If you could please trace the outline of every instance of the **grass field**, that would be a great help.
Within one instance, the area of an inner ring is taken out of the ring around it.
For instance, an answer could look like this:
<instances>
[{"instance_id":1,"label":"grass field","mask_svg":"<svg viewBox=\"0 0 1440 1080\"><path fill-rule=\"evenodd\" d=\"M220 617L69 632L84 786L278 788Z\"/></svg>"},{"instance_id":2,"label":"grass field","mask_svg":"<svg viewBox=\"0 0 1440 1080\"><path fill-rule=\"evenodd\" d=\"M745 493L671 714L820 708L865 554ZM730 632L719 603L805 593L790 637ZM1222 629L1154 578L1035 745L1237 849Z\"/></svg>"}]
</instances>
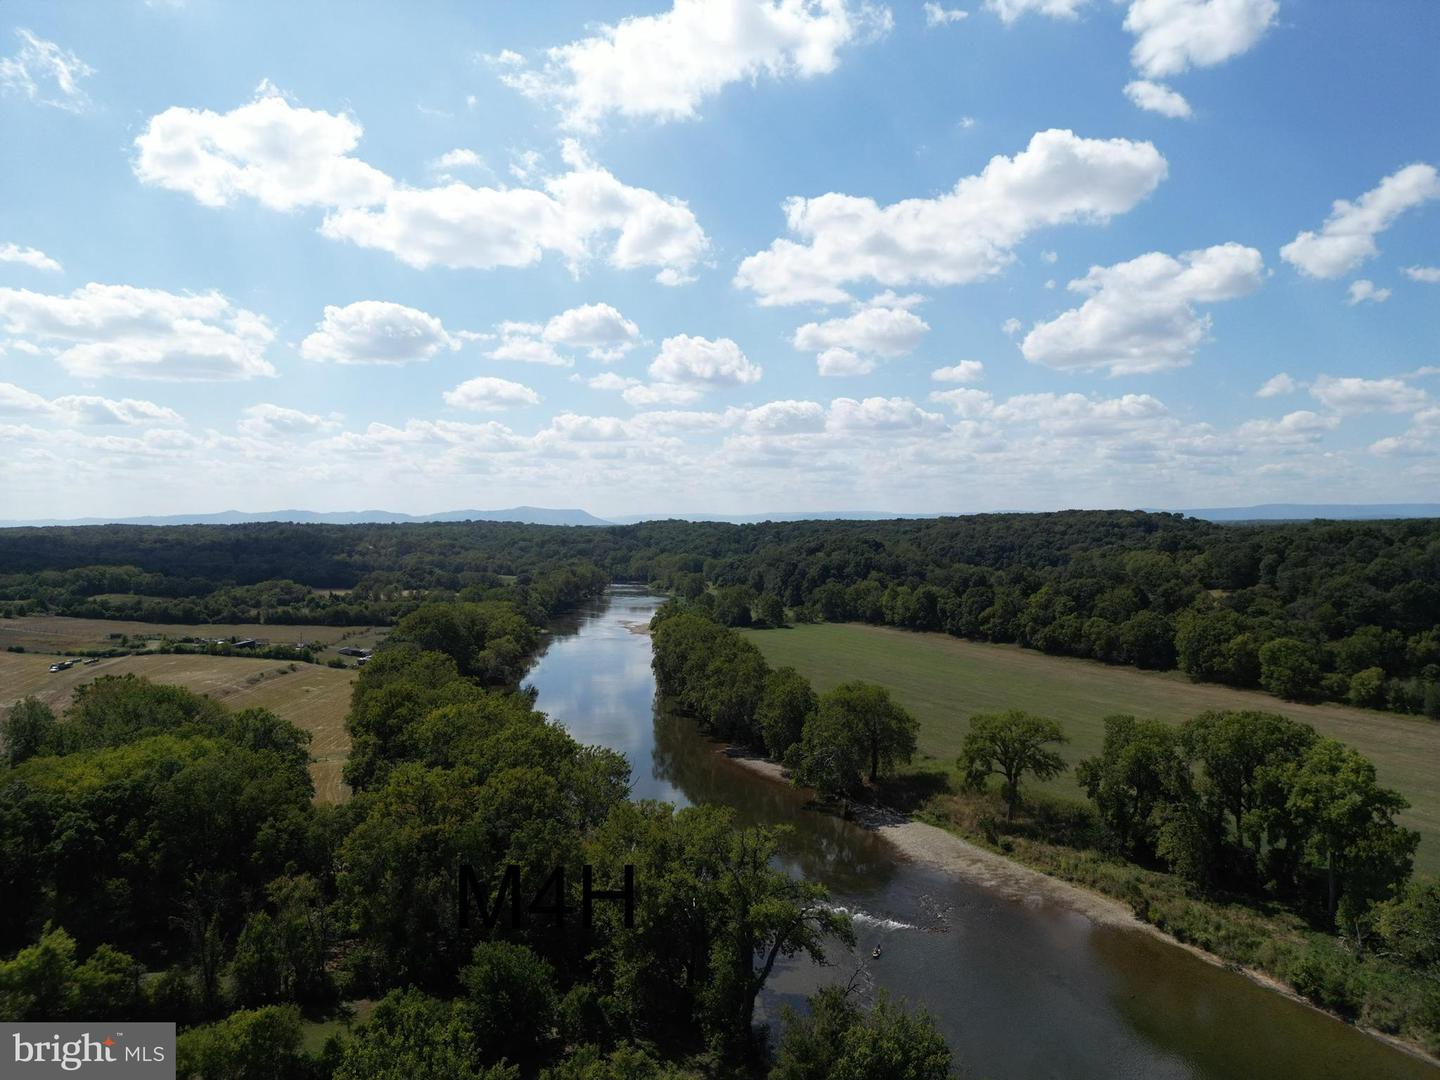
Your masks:
<instances>
[{"instance_id":1,"label":"grass field","mask_svg":"<svg viewBox=\"0 0 1440 1080\"><path fill-rule=\"evenodd\" d=\"M972 714L1016 708L1059 720L1071 741L1061 750L1070 763L1100 751L1105 716L1122 712L1177 724L1208 709L1240 709L1278 712L1313 725L1321 733L1352 745L1375 763L1382 782L1401 791L1413 805L1400 819L1423 834L1416 865L1429 872L1440 872L1440 725L1420 718L1334 705L1300 705L1264 694L1209 684L1195 684L1178 672L1158 673L1046 655L1017 647L970 642L939 634L924 634L853 624L824 624L746 633L773 666L792 665L822 691L855 677L883 685L920 720L920 767L942 765L952 770ZM1041 788L1072 799L1081 795L1068 772Z\"/></svg>"},{"instance_id":2,"label":"grass field","mask_svg":"<svg viewBox=\"0 0 1440 1080\"><path fill-rule=\"evenodd\" d=\"M253 637L279 644L306 642L328 647L324 651L318 650L325 659L334 654L329 649L342 644L371 649L389 628L315 625L236 624L202 625L154 623L119 620L88 619L63 616L33 615L16 618L0 618L0 650L18 645L29 651L55 654L116 646L119 641L110 635L128 635L132 641L158 642L163 639Z\"/></svg>"},{"instance_id":3,"label":"grass field","mask_svg":"<svg viewBox=\"0 0 1440 1080\"><path fill-rule=\"evenodd\" d=\"M28 695L35 694L58 711L68 705L77 686L98 676L131 673L205 694L233 709L263 706L312 734L311 753L315 760L311 766L318 801L341 802L350 794L339 776L351 744L344 726L354 671L306 664L291 665L281 661L187 655L118 656L53 674L48 671L52 656L0 652L0 710Z\"/></svg>"}]
</instances>

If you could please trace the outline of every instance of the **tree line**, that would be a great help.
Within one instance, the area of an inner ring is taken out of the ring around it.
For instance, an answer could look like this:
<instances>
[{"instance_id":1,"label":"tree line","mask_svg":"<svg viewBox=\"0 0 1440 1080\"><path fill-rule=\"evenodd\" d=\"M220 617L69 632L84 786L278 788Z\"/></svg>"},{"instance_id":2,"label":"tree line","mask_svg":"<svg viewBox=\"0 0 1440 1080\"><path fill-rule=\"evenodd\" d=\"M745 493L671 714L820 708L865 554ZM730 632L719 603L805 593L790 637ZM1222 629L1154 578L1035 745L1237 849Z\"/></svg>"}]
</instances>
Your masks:
<instances>
[{"instance_id":1,"label":"tree line","mask_svg":"<svg viewBox=\"0 0 1440 1080\"><path fill-rule=\"evenodd\" d=\"M719 619L734 626L785 618L861 621L1025 646L1051 653L1163 670L1178 667L1194 678L1256 688L1295 699L1325 699L1440 718L1440 520L1219 525L1175 515L1120 511L1074 511L1050 514L993 514L923 520L790 522L749 525L669 521L610 527L558 527L486 522L359 525L109 526L0 530L0 609L172 621L304 621L367 624L393 621L427 598L479 600L514 577L581 559L606 580L653 582L684 596L714 595Z\"/></svg>"}]
</instances>

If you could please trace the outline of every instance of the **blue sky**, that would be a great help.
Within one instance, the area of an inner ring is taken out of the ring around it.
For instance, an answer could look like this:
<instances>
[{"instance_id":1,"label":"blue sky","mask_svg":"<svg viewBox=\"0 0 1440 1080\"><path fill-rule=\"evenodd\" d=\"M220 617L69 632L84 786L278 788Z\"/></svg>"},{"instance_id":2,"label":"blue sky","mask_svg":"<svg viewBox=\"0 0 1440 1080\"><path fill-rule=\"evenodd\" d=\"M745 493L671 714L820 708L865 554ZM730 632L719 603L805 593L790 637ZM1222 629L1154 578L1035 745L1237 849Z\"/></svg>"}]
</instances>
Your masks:
<instances>
[{"instance_id":1,"label":"blue sky","mask_svg":"<svg viewBox=\"0 0 1440 1080\"><path fill-rule=\"evenodd\" d=\"M582 506L598 514L867 508L918 511L1434 500L1440 472L1440 5L1420 0L1371 5L1315 0L969 0L962 4L863 4L848 0L692 0L675 4L230 4L207 0L64 5L11 0L0 18L0 519L312 507L422 511L528 504Z\"/></svg>"}]
</instances>

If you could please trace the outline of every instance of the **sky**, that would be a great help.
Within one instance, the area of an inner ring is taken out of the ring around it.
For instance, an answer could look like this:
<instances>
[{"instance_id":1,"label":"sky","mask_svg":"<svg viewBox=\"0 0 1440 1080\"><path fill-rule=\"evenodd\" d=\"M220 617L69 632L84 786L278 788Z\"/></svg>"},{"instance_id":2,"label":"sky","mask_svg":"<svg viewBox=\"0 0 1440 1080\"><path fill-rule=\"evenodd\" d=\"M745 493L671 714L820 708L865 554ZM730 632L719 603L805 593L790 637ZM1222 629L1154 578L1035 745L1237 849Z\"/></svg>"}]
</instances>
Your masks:
<instances>
[{"instance_id":1,"label":"sky","mask_svg":"<svg viewBox=\"0 0 1440 1080\"><path fill-rule=\"evenodd\" d=\"M847 0L595 0L538 4L11 0L0 5L0 520L305 508L425 512L531 504L622 514L851 510L919 512L1437 501L1440 473L1440 5L1430 0L989 0L885 5Z\"/></svg>"}]
</instances>

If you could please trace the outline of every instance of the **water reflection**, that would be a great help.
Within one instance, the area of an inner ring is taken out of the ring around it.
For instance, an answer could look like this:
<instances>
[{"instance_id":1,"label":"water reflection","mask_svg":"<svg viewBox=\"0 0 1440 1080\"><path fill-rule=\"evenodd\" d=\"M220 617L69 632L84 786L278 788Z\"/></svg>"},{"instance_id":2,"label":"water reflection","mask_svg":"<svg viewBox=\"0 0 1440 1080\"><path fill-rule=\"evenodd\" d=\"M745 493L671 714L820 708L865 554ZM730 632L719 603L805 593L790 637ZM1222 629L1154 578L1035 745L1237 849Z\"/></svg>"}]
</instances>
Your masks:
<instances>
[{"instance_id":1,"label":"water reflection","mask_svg":"<svg viewBox=\"0 0 1440 1080\"><path fill-rule=\"evenodd\" d=\"M584 742L603 744L624 753L632 766L634 797L732 805L742 823L790 825L781 855L792 869L827 885L837 903L856 915L857 947L853 953L837 950L830 968L795 961L778 967L762 1001L761 1018L775 1018L782 1003L799 1004L817 985L857 977L865 987L882 987L930 1009L968 1075L992 1078L1173 1078L1177 1080L1250 1080L1254 1078L1435 1078L1437 1071L1334 1020L1142 933L1098 927L1082 916L1034 897L1018 901L903 859L875 835L831 816L806 810L802 794L758 776L724 756L685 719L656 706L648 636L640 633L660 600L640 590L618 589L559 627L528 678L539 692L538 705ZM884 942L882 959L870 959L871 948Z\"/></svg>"}]
</instances>

